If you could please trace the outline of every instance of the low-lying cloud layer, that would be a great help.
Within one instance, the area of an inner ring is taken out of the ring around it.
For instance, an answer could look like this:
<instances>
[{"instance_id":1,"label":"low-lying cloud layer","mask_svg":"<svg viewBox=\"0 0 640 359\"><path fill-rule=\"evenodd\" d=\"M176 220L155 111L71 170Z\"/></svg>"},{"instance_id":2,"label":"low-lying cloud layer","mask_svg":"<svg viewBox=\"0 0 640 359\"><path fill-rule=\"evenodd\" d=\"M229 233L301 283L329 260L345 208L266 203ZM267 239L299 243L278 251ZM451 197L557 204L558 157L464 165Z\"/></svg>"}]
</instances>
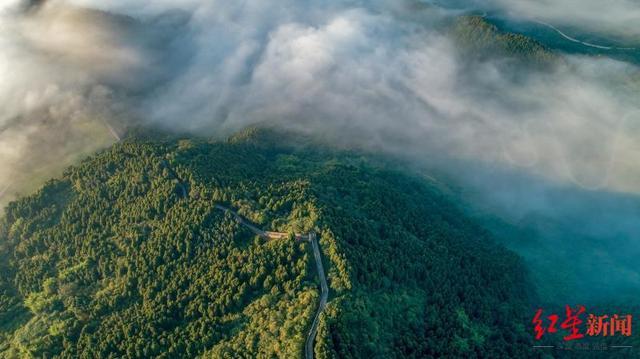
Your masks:
<instances>
[{"instance_id":1,"label":"low-lying cloud layer","mask_svg":"<svg viewBox=\"0 0 640 359\"><path fill-rule=\"evenodd\" d=\"M287 1L277 4L186 1L139 2L75 0L46 2L40 9L18 15L17 5L4 7L0 31L0 100L3 110L0 115L1 187L43 155L65 157L70 154L87 153L108 143L113 121L143 121L171 129L221 135L264 120L302 131L323 133L328 139L395 153L430 156L434 154L525 168L530 172L586 188L636 192L640 189L640 174L635 162L640 153L637 103L638 73L634 66L606 59L570 57L545 71L532 71L503 59L471 61L462 57L441 23L448 21L449 13L415 3L338 1L312 2ZM607 11L625 11L632 17L631 4L623 0ZM86 138L88 131L103 139L76 144L68 138ZM540 2L514 2L532 15ZM552 7L561 14L567 2L561 1ZM593 15L594 7L586 3L581 11ZM79 5L118 13L86 10Z\"/></svg>"},{"instance_id":2,"label":"low-lying cloud layer","mask_svg":"<svg viewBox=\"0 0 640 359\"><path fill-rule=\"evenodd\" d=\"M161 56L156 50L158 40L148 38L145 28L134 19L71 6L61 2L50 2L40 8L27 7L23 1L0 7L0 113L0 190L0 206L4 205L17 194L37 188L45 179L59 173L61 169L96 150L107 146L118 139L118 123L134 120L134 98L163 76L161 61L154 58Z\"/></svg>"}]
</instances>

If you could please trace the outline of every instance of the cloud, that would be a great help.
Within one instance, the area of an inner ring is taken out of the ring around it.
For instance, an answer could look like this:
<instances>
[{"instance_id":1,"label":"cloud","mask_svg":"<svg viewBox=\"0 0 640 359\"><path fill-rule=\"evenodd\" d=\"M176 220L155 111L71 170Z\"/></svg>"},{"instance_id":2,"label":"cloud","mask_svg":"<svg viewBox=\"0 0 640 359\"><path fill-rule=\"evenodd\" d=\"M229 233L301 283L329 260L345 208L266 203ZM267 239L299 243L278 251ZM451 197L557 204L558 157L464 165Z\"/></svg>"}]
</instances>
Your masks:
<instances>
[{"instance_id":1,"label":"cloud","mask_svg":"<svg viewBox=\"0 0 640 359\"><path fill-rule=\"evenodd\" d=\"M28 146L27 134L46 128L55 137L58 133L41 123L57 123L63 133L95 126L78 125L79 119L103 126L114 118L126 121L142 120L168 129L222 135L265 120L299 131L319 133L337 143L347 143L392 153L457 158L520 168L535 174L584 188L636 192L640 189L635 162L638 151L638 129L634 127L637 105L627 86L638 86L627 80L639 71L633 66L607 59L572 57L545 71L533 71L504 58L473 60L461 56L456 44L440 26L451 14L410 3L338 1L334 2L283 1L279 7L252 1L239 3L190 1L140 2L75 0L71 2L51 1L30 16L2 16L0 71L4 80L0 86L0 125L5 129L0 136L6 138L17 128L31 128L3 141L6 159L52 149ZM93 7L109 12L84 9L74 5ZM96 101L95 93L109 94ZM562 10L566 3L560 2L555 8ZM80 153L90 153L91 145Z\"/></svg>"},{"instance_id":2,"label":"cloud","mask_svg":"<svg viewBox=\"0 0 640 359\"><path fill-rule=\"evenodd\" d=\"M143 52L122 41L123 31L116 27L116 21L96 13L51 2L37 11L25 15L20 12L22 4L17 2L4 8L0 20L0 110L0 188L9 188L1 194L0 206L18 194L35 189L48 177L56 174L76 160L112 143L107 123L127 112L124 90L136 87L137 81L144 80L142 69L150 65L142 56Z\"/></svg>"},{"instance_id":3,"label":"cloud","mask_svg":"<svg viewBox=\"0 0 640 359\"><path fill-rule=\"evenodd\" d=\"M640 190L633 163L638 150L635 139L639 133L630 127L637 105L625 86L628 77L639 72L634 66L604 58L570 57L547 71L535 71L509 63L509 59L470 62L462 57L447 34L425 24L441 21L440 15L424 10L421 15L406 19L380 8L349 7L311 12L303 5L282 6L284 10L263 9L261 5L223 6L200 7L191 25L196 46L195 57L170 83L145 101L151 119L160 125L204 133L229 133L256 122L271 121L300 131L321 133L336 142L353 144L394 153L439 154L523 168L533 173L588 189L604 189L635 192Z\"/></svg>"},{"instance_id":4,"label":"cloud","mask_svg":"<svg viewBox=\"0 0 640 359\"><path fill-rule=\"evenodd\" d=\"M119 118L129 121L140 119L166 128L197 133L226 134L255 123L269 121L306 132L316 131L339 143L349 143L394 153L437 154L523 168L532 173L586 188L637 192L640 188L635 167L638 129L634 127L637 106L626 85L637 91L637 83L626 80L639 72L634 66L607 59L571 57L546 71L532 71L505 58L471 61L460 54L454 41L437 26L447 21L448 13L406 3L336 1L318 2L283 1L278 7L257 2L240 3L188 1L137 2L76 0L71 3L112 12L88 10L63 1L51 1L29 16L2 16L0 68L4 80L0 86L0 126L35 126L45 118L56 118L61 127L79 128L71 119ZM541 2L515 2L530 12ZM94 101L91 96L102 91L110 100ZM621 12L630 5L624 1L612 7ZM560 2L554 8L563 10L567 2ZM586 3L583 12L588 13L594 8ZM12 151L25 145L11 144Z\"/></svg>"}]
</instances>

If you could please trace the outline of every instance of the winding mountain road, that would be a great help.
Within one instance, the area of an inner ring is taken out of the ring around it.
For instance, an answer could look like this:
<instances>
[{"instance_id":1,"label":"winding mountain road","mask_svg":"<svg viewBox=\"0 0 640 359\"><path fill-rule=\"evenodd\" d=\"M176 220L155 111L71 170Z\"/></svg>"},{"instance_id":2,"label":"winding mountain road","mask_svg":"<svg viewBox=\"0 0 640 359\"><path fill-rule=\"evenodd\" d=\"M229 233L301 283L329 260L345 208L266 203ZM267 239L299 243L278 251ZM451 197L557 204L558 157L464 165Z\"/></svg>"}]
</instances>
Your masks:
<instances>
[{"instance_id":1,"label":"winding mountain road","mask_svg":"<svg viewBox=\"0 0 640 359\"><path fill-rule=\"evenodd\" d=\"M314 344L317 333L320 315L326 306L328 299L328 287L323 266L316 234L312 232L309 235L309 241L311 242L314 254L319 280L320 280L321 288L320 302L305 344L305 359L311 359L314 357Z\"/></svg>"},{"instance_id":2,"label":"winding mountain road","mask_svg":"<svg viewBox=\"0 0 640 359\"><path fill-rule=\"evenodd\" d=\"M636 48L630 47L613 47L594 44L588 42L582 41L578 39L568 35L553 25L543 21L538 20L534 20L534 22L549 28L553 30L566 39L572 42L577 43L589 47L601 49L606 50L636 50Z\"/></svg>"},{"instance_id":3,"label":"winding mountain road","mask_svg":"<svg viewBox=\"0 0 640 359\"><path fill-rule=\"evenodd\" d=\"M250 223L236 212L226 207L216 204L214 207L217 209L224 211L233 215L237 222L251 230L255 234L259 236L265 238L270 239L272 238L268 236L266 231L264 231Z\"/></svg>"},{"instance_id":4,"label":"winding mountain road","mask_svg":"<svg viewBox=\"0 0 640 359\"><path fill-rule=\"evenodd\" d=\"M6 185L1 191L0 189L0 200L3 197L6 192L10 189L11 185L12 184L10 184Z\"/></svg>"},{"instance_id":5,"label":"winding mountain road","mask_svg":"<svg viewBox=\"0 0 640 359\"><path fill-rule=\"evenodd\" d=\"M295 234L296 240L304 240L310 242L312 247L315 262L321 289L319 304L305 342L305 359L313 359L314 355L314 345L317 334L318 327L321 314L327 305L329 290L323 265L319 244L315 233L311 232L308 234ZM279 232L275 232L265 231L257 227L233 210L224 206L216 204L214 208L231 214L235 217L236 221L250 230L255 234L261 237L272 240L282 239L289 237L289 233Z\"/></svg>"},{"instance_id":6,"label":"winding mountain road","mask_svg":"<svg viewBox=\"0 0 640 359\"><path fill-rule=\"evenodd\" d=\"M105 126L108 130L116 142L121 142L122 140L121 136L118 133L109 123L107 120L103 119L102 120L102 121Z\"/></svg>"}]
</instances>

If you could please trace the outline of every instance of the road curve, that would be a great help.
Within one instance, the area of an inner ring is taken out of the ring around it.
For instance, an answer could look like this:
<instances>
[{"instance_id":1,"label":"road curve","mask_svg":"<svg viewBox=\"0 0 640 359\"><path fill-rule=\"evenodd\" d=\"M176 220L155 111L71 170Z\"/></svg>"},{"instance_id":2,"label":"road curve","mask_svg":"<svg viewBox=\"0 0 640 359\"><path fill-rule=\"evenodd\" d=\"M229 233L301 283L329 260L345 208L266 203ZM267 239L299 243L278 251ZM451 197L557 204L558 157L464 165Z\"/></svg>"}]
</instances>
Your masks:
<instances>
[{"instance_id":1,"label":"road curve","mask_svg":"<svg viewBox=\"0 0 640 359\"><path fill-rule=\"evenodd\" d=\"M630 47L616 47L606 46L594 44L580 40L568 35L556 27L546 22L538 20L534 20L534 22L547 27L553 30L566 39L572 42L577 43L589 47L601 49L606 50L636 50L636 48Z\"/></svg>"},{"instance_id":2,"label":"road curve","mask_svg":"<svg viewBox=\"0 0 640 359\"><path fill-rule=\"evenodd\" d=\"M312 359L314 356L314 345L319 323L319 319L322 312L326 306L328 299L328 287L324 270L318 242L315 233L309 233L309 241L311 242L321 287L321 292L319 305L306 340L305 347L305 359Z\"/></svg>"},{"instance_id":3,"label":"road curve","mask_svg":"<svg viewBox=\"0 0 640 359\"><path fill-rule=\"evenodd\" d=\"M0 198L8 191L11 186L11 184L6 185L1 191L0 189Z\"/></svg>"},{"instance_id":4,"label":"road curve","mask_svg":"<svg viewBox=\"0 0 640 359\"><path fill-rule=\"evenodd\" d=\"M243 225L249 229L255 234L261 237L268 238L267 233L259 228L250 223L241 216L236 212L232 210L221 205L217 205L213 206L217 209L224 211L231 214L235 217L236 221L242 225Z\"/></svg>"},{"instance_id":5,"label":"road curve","mask_svg":"<svg viewBox=\"0 0 640 359\"><path fill-rule=\"evenodd\" d=\"M116 142L121 142L122 140L121 136L118 133L105 119L102 119L102 121Z\"/></svg>"},{"instance_id":6,"label":"road curve","mask_svg":"<svg viewBox=\"0 0 640 359\"><path fill-rule=\"evenodd\" d=\"M321 289L319 305L315 315L305 342L305 359L313 359L314 355L314 345L319 323L319 319L321 314L325 308L328 301L329 290L323 265L321 255L319 244L315 233L311 231L308 235L300 234L296 234L295 237L298 240L306 240L311 243L315 262ZM233 210L224 206L216 204L213 208L232 214L235 218L237 222L251 230L252 232L261 237L274 240L287 238L289 234L281 232L275 232L265 231L252 224L243 217Z\"/></svg>"}]
</instances>

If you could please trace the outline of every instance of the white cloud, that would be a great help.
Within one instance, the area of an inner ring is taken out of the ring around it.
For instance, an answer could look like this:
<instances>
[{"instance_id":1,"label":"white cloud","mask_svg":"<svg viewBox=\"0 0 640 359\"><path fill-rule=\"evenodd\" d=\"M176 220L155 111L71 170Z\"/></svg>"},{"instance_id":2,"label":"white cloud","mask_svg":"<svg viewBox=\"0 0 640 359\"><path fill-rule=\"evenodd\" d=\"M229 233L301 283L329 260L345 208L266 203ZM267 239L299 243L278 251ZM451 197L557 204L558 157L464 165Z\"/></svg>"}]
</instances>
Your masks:
<instances>
[{"instance_id":1,"label":"white cloud","mask_svg":"<svg viewBox=\"0 0 640 359\"><path fill-rule=\"evenodd\" d=\"M139 2L74 0L74 3L135 15L139 20L81 10L59 1L50 2L42 11L25 18L6 16L0 19L0 106L1 165L15 169L24 153L43 152L34 139L43 136L42 113L66 135L90 123L103 126L98 118L140 118L163 127L209 134L228 133L254 123L270 121L301 131L318 133L336 142L353 144L382 151L426 157L447 156L521 168L528 172L583 187L636 192L640 190L637 178L638 129L621 119L638 109L634 95L628 95L638 83L626 80L638 70L633 66L605 59L571 57L551 71L533 71L502 60L471 62L460 56L453 41L430 24L441 23L447 12L402 7L399 3L343 1L282 1L277 6L261 2ZM89 153L95 146L88 142L87 147L63 146L59 157L67 157L67 150ZM172 25L173 8L182 10L184 25Z\"/></svg>"}]
</instances>

